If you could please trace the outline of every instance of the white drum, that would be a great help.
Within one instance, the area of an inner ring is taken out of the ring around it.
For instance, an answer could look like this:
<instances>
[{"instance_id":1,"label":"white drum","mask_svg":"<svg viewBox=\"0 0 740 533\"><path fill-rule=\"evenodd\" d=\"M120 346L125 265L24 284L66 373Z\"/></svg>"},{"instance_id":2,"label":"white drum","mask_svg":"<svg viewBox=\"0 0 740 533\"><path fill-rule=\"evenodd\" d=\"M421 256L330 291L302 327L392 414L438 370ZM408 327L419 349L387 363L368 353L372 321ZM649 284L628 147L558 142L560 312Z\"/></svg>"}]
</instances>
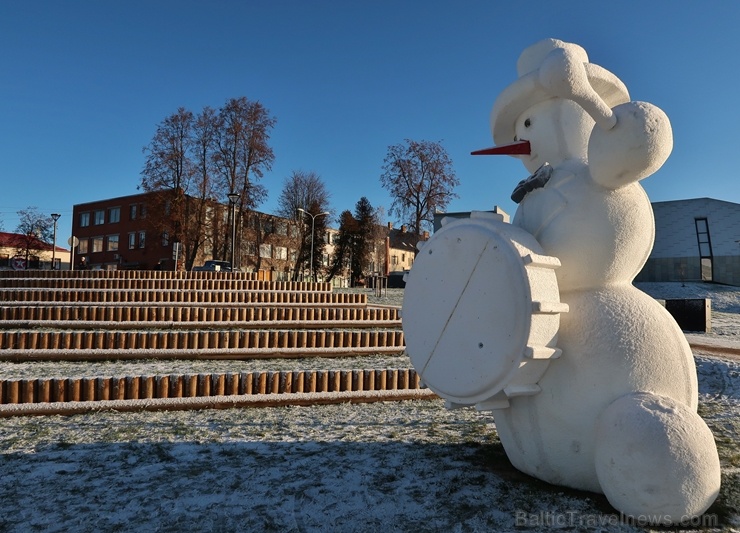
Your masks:
<instances>
[{"instance_id":1,"label":"white drum","mask_svg":"<svg viewBox=\"0 0 740 533\"><path fill-rule=\"evenodd\" d=\"M537 383L552 360L561 355L556 345L560 313L567 311L567 305L561 304L554 269L561 265L557 259L545 255L534 237L523 229L504 223L498 214L473 211L470 218L443 221L443 226L419 251L407 278L402 313L402 319L407 351L424 384L452 405L476 405L481 410L507 407L509 397L536 394L540 390Z\"/></svg>"}]
</instances>

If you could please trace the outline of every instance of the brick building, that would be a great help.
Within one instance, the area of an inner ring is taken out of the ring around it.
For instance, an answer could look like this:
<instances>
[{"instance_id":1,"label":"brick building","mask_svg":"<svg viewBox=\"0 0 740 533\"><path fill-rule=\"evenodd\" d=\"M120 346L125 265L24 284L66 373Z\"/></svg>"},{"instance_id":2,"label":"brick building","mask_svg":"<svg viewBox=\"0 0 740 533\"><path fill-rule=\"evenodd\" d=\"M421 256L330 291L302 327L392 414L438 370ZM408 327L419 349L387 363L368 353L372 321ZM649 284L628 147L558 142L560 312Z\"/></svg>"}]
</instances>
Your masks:
<instances>
[{"instance_id":1,"label":"brick building","mask_svg":"<svg viewBox=\"0 0 740 533\"><path fill-rule=\"evenodd\" d=\"M169 270L190 268L210 259L232 261L230 206L210 201L204 203L205 217L204 229L197 237L200 241L194 258L189 252L189 236L184 228L180 237L177 268L174 261L176 225L169 217L173 195L166 193L145 193L74 205L72 234L80 241L75 251L76 268L109 269L158 269ZM288 280L293 275L301 234L298 222L255 211L248 211L236 214L235 235L234 266L243 271L258 272L263 279ZM181 200L194 212L199 200L184 195ZM326 253L332 253L329 246Z\"/></svg>"},{"instance_id":2,"label":"brick building","mask_svg":"<svg viewBox=\"0 0 740 533\"><path fill-rule=\"evenodd\" d=\"M158 235L154 235L147 221L147 208L149 197L147 193L115 198L74 205L73 210L72 235L79 241L75 251L75 268L110 269L153 269L162 261L172 260L172 243Z\"/></svg>"}]
</instances>

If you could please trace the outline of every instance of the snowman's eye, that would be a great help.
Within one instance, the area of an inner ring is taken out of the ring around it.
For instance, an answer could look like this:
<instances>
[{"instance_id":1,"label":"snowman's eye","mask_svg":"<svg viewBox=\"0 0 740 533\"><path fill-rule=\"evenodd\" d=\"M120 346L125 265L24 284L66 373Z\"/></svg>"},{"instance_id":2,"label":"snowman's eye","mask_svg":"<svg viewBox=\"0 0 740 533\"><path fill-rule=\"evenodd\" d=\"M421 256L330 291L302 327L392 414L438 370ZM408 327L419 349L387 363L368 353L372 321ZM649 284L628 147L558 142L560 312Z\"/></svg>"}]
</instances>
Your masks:
<instances>
[{"instance_id":1,"label":"snowman's eye","mask_svg":"<svg viewBox=\"0 0 740 533\"><path fill-rule=\"evenodd\" d=\"M525 128L529 128L531 125L531 121L528 117L524 122L524 126Z\"/></svg>"}]
</instances>

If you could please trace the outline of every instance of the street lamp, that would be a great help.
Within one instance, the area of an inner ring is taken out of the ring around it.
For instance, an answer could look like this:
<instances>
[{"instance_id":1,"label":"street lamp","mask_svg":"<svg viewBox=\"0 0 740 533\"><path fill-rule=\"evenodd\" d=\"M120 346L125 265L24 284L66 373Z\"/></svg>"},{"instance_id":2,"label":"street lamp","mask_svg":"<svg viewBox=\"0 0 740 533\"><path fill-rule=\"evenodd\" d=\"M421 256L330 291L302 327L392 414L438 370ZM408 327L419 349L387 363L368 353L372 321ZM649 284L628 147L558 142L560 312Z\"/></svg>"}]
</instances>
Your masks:
<instances>
[{"instance_id":1,"label":"street lamp","mask_svg":"<svg viewBox=\"0 0 740 533\"><path fill-rule=\"evenodd\" d=\"M55 260L56 239L57 229L57 222L61 215L57 213L53 213L51 216L54 222L53 233L53 239L52 260L52 264L51 266L52 270L56 269Z\"/></svg>"},{"instance_id":2,"label":"street lamp","mask_svg":"<svg viewBox=\"0 0 740 533\"><path fill-rule=\"evenodd\" d=\"M232 227L231 250L231 265L232 271L235 271L236 266L235 263L235 247L236 225L236 203L240 196L238 193L232 192L227 195L231 208Z\"/></svg>"},{"instance_id":3,"label":"street lamp","mask_svg":"<svg viewBox=\"0 0 740 533\"><path fill-rule=\"evenodd\" d=\"M320 216L330 215L327 211L314 215L306 211L302 208L297 208L297 211L305 215L310 216L312 221L311 228L311 247L310 264L310 268L311 278L315 280L314 273L313 265L314 247L314 231L315 219Z\"/></svg>"}]
</instances>

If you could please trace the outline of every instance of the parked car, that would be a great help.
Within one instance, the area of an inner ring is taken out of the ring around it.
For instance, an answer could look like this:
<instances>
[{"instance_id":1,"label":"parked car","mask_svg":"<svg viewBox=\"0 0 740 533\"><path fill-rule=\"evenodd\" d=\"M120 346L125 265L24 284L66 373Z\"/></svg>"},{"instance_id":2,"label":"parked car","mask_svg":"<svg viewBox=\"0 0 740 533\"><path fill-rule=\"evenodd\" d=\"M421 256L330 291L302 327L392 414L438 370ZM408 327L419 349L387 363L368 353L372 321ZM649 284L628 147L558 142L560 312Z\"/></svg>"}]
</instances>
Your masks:
<instances>
[{"instance_id":1,"label":"parked car","mask_svg":"<svg viewBox=\"0 0 740 533\"><path fill-rule=\"evenodd\" d=\"M213 260L208 260L201 266L196 266L191 269L193 271L215 271L230 272L232 271L232 267L231 263L227 261Z\"/></svg>"}]
</instances>

